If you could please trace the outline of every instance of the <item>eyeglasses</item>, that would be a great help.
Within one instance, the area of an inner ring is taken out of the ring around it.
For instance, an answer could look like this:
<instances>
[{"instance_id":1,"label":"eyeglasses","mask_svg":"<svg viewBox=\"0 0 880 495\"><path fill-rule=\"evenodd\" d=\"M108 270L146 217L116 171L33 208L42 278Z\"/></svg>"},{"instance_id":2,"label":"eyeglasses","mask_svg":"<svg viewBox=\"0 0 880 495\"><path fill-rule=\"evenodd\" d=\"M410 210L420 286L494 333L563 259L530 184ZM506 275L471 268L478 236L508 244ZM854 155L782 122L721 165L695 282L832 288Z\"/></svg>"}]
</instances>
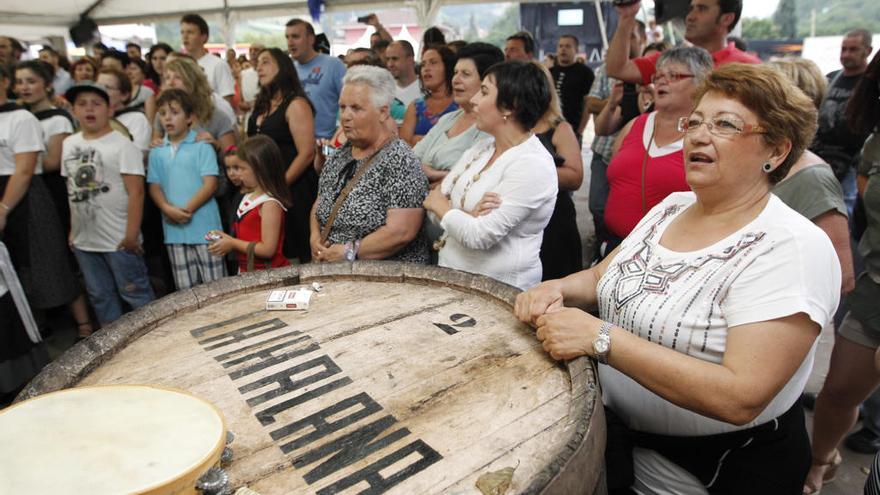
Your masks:
<instances>
[{"instance_id":1,"label":"eyeglasses","mask_svg":"<svg viewBox=\"0 0 880 495\"><path fill-rule=\"evenodd\" d=\"M682 117L678 120L677 131L684 133L695 133L700 126L705 125L710 134L720 137L731 137L740 134L762 134L768 131L759 125L748 124L737 118L729 116L721 116L713 118L709 121L705 121L697 117L692 116L690 117Z\"/></svg>"},{"instance_id":2,"label":"eyeglasses","mask_svg":"<svg viewBox=\"0 0 880 495\"><path fill-rule=\"evenodd\" d=\"M696 77L692 74L688 74L675 72L655 72L651 77L651 82L655 83L661 79L665 79L669 83L677 82L683 79L687 79Z\"/></svg>"}]
</instances>

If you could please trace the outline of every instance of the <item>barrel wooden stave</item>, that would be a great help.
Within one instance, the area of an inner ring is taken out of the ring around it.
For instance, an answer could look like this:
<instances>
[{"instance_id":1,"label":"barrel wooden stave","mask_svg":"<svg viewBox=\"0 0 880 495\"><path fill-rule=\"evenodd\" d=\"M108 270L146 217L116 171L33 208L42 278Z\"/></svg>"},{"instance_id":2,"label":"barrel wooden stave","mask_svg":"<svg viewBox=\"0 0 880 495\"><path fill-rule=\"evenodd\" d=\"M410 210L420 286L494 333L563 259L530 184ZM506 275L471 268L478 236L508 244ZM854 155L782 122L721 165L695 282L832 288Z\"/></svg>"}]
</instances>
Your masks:
<instances>
[{"instance_id":1,"label":"barrel wooden stave","mask_svg":"<svg viewBox=\"0 0 880 495\"><path fill-rule=\"evenodd\" d=\"M556 428L560 439L569 438L568 443L548 452L547 445L534 445L528 441L518 446L504 445L505 431L501 429L481 436L486 442L477 442L458 455L456 461L470 458L483 460L473 461L488 471L516 465L516 459L542 457L537 466L545 466L541 472L528 474L524 468L518 468L513 480L517 491L559 493L554 487L562 485L563 478L572 478L570 469L566 471L565 466L579 461L595 469L577 472L564 488L564 493L589 493L593 491L601 473L601 459L597 460L595 452L601 453L604 441L602 424L597 423L594 411L597 400L594 371L585 358L569 362L569 372L588 375L584 379L565 385L572 390L567 398L544 403L541 407L568 408L567 414L575 413L579 415L540 428ZM193 306L199 307L224 299L224 307L234 307L242 299L249 299L247 292L290 284L295 281L308 282L315 280L327 284L364 277L385 281L454 287L457 292L467 292L487 296L492 305L500 305L508 314L517 290L482 277L437 268L391 263L360 263L309 265L292 269L264 272L267 276L238 280L234 278L224 281L226 286L218 289L216 284L209 284L180 295L178 299L151 310L148 315L135 313L129 318L137 321L125 323L131 328L143 323L140 319L153 319L148 324L153 328L172 317L178 320L192 317ZM301 473L290 468L289 460L281 454L252 414L245 414L242 422L230 424L230 430L247 433L238 437L233 475L240 469L250 474L241 476L241 480L250 482L253 488L266 490L285 480L299 478ZM119 357L137 353L139 344L150 343L150 334L143 330L143 324L137 341L134 332L92 345L94 352L82 351L71 367L64 369L64 377L33 384L35 392L41 387L63 384L65 379L74 382L97 366L96 361L104 361L114 351L103 345L109 340L114 341L118 349L129 343L128 348L119 351ZM406 388L405 384L397 382L373 397L387 409L394 409L399 421L423 439L431 432L431 421L417 422L414 417L404 417L394 405L402 393L394 389ZM211 380L211 373L196 372L174 375L175 386L181 386L179 380L192 383L194 393L206 395L208 389L223 390L215 388L224 381L225 374ZM449 484L441 490L436 486L426 486L414 491L472 492L477 473L459 480L448 479ZM333 338L329 338L322 346L327 345L326 352L355 380L366 380L367 371L357 378L355 372L361 369L345 364L346 348L332 349ZM543 352L527 328L519 324L524 343L512 352ZM224 404L223 395L238 395L236 388L227 386L216 400L223 409L234 407L232 399ZM165 344L168 353L179 352L181 359L199 359L198 353L180 352L175 345ZM390 369L406 369L406 358L390 362L377 363L376 367L386 366ZM83 380L83 384L113 378L102 374L100 368ZM357 313L356 309L341 316L340 329L349 325ZM152 372L149 365L133 372L133 376L148 378ZM567 380L568 376L546 358L548 374L555 370ZM348 467L343 473L352 472L369 463L368 459ZM522 419L525 423L508 422L518 428L525 428L527 424L534 426L534 421ZM517 377L499 374L499 382L508 382ZM216 366L213 360L204 357L203 367ZM418 349L424 356L435 357L429 349ZM440 402L449 407L451 394L447 394ZM450 356L437 356L439 367ZM474 361L478 368L486 364L486 359ZM417 486L409 483L416 479L410 479L406 490L412 490ZM526 394L516 396L518 400L528 400ZM258 440L243 442L242 437L251 437ZM533 480L531 486L522 486L523 481ZM265 296L261 294L254 297L261 303ZM404 333L407 329L404 324L396 333ZM344 304L338 305L343 313L347 310ZM444 306L438 306L435 311L439 315ZM320 298L325 298L331 294L315 294ZM498 349L483 349L488 351L498 353ZM584 447L593 449L584 454ZM389 295L387 299L395 299L396 295ZM186 332L179 332L185 337L190 337ZM156 333L156 345L161 335ZM463 343L462 349L471 347ZM481 449L477 456L474 449ZM480 308L468 309L473 312ZM241 412L248 413L244 407Z\"/></svg>"}]
</instances>

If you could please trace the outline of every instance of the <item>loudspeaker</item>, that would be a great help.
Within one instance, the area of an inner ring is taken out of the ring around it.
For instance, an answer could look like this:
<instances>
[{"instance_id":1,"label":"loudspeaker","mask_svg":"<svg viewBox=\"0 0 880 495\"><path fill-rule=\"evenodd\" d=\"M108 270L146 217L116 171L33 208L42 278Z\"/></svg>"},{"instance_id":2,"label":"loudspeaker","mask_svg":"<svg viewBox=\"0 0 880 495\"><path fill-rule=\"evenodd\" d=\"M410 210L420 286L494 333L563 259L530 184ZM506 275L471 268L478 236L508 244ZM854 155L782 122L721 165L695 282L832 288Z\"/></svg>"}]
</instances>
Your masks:
<instances>
[{"instance_id":1,"label":"loudspeaker","mask_svg":"<svg viewBox=\"0 0 880 495\"><path fill-rule=\"evenodd\" d=\"M93 41L98 37L98 25L90 18L83 16L78 22L71 27L69 31L71 39L78 48Z\"/></svg>"},{"instance_id":2,"label":"loudspeaker","mask_svg":"<svg viewBox=\"0 0 880 495\"><path fill-rule=\"evenodd\" d=\"M658 24L666 22L673 19L680 18L682 19L686 17L688 12L690 1L688 0L655 0L655 17Z\"/></svg>"}]
</instances>

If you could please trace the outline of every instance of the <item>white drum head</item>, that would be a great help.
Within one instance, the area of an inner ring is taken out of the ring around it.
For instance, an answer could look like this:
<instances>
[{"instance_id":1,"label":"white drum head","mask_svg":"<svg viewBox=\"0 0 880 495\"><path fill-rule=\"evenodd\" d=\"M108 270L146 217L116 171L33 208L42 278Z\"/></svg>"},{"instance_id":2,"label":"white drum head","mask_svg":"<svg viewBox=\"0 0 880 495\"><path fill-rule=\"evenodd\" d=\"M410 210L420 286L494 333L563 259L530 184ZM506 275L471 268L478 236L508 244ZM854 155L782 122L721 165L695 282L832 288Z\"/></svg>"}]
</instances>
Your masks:
<instances>
[{"instance_id":1,"label":"white drum head","mask_svg":"<svg viewBox=\"0 0 880 495\"><path fill-rule=\"evenodd\" d=\"M48 493L59 494L82 494L163 493L162 487L179 485L182 478L198 476L217 461L225 443L225 424L220 412L212 404L181 391L143 386L100 386L69 389L37 397L0 411L0 494Z\"/></svg>"}]
</instances>

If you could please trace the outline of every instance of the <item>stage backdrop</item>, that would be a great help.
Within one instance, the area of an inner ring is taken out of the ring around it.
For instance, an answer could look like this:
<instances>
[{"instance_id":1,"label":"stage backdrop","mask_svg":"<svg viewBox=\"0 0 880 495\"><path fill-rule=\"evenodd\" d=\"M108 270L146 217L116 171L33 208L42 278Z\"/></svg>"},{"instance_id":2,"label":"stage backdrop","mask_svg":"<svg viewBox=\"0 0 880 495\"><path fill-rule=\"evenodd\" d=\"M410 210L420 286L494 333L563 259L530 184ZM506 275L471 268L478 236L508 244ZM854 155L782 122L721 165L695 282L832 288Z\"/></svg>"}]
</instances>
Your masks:
<instances>
[{"instance_id":1,"label":"stage backdrop","mask_svg":"<svg viewBox=\"0 0 880 495\"><path fill-rule=\"evenodd\" d=\"M559 3L525 3L520 5L521 26L534 35L537 45L537 55L541 58L547 53L555 53L557 41L562 34L574 34L579 40L578 54L584 56L588 65L595 67L602 63L605 52L595 6L592 2L564 2ZM606 32L610 41L617 24L617 16L610 2L602 2L601 7L606 26Z\"/></svg>"}]
</instances>

